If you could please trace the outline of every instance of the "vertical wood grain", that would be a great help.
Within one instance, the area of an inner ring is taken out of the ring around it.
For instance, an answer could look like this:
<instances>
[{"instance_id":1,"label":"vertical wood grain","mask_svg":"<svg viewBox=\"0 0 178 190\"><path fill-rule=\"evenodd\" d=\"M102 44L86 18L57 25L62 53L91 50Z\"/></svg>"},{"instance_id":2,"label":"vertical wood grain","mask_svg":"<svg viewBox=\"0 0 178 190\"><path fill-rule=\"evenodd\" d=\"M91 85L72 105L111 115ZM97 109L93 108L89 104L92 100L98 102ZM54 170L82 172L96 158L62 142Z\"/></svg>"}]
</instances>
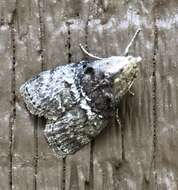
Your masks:
<instances>
[{"instance_id":1,"label":"vertical wood grain","mask_svg":"<svg viewBox=\"0 0 178 190\"><path fill-rule=\"evenodd\" d=\"M35 139L34 134L35 128L37 127L37 123L35 117L29 114L19 93L19 89L22 84L31 77L39 72L41 67L39 51L39 33L38 29L39 25L37 13L37 5L33 1L24 0L20 1L16 1L16 11L14 23L15 30L14 35L15 46L16 74L16 111L16 123L14 129L13 153L13 157L12 164L13 162L12 181L12 187L15 189L36 189L35 181L36 177L35 178L36 167L35 163L36 155L36 148L34 142Z\"/></svg>"},{"instance_id":2,"label":"vertical wood grain","mask_svg":"<svg viewBox=\"0 0 178 190\"><path fill-rule=\"evenodd\" d=\"M69 22L67 22L68 36L68 55L69 57L68 62L72 62L76 63L83 59L83 55L79 47L80 43L84 45L85 47L86 43L86 30L85 30L88 14L88 3L84 2L80 0L76 0L74 1L69 1L68 8L70 14L73 15L73 19L69 18ZM65 168L66 173L65 178L65 190L85 190L88 188L89 184L89 179L90 157L90 145L88 144L79 151L73 155L67 157L65 162L66 166Z\"/></svg>"},{"instance_id":3,"label":"vertical wood grain","mask_svg":"<svg viewBox=\"0 0 178 190\"><path fill-rule=\"evenodd\" d=\"M94 18L89 23L90 44L89 47L95 52L99 53L103 56L122 55L129 41L138 27L141 27L143 31L139 36L135 45L131 48L130 53L136 56L141 56L143 60L140 66L140 72L133 89L136 96L133 96L127 94L119 105L119 113L121 120L121 126L119 126L113 121L112 125L107 127L100 136L96 138L94 146L93 155L94 189L141 189L146 188L150 175L150 170L152 159L153 128L152 127L152 85L150 80L152 77L152 48L153 44L152 35L152 19L140 9L140 4L135 1L131 3L123 1L109 1L104 10L100 3L95 2L96 11ZM151 14L151 5L150 7L144 4L141 5Z\"/></svg>"},{"instance_id":4,"label":"vertical wood grain","mask_svg":"<svg viewBox=\"0 0 178 190\"><path fill-rule=\"evenodd\" d=\"M12 127L13 121L13 110L14 106L11 105L11 101L13 97L12 93L11 92L11 82L12 84L11 75L12 71L11 48L11 36L10 27L6 24L8 23L2 23L0 27L0 55L1 59L0 80L0 129L0 176L1 183L0 184L0 189L6 189L10 186L11 178L11 155L10 146L9 146L11 143L9 138L11 133L10 132ZM0 18L4 19L4 16Z\"/></svg>"},{"instance_id":5,"label":"vertical wood grain","mask_svg":"<svg viewBox=\"0 0 178 190\"><path fill-rule=\"evenodd\" d=\"M0 186L1 189L12 189L12 150L13 130L15 123L15 111L16 113L15 106L15 80L14 82L15 74L15 63L14 59L13 36L13 25L12 27L13 14L15 7L15 1L9 2L9 6L7 6L7 2L1 0L0 5L0 54L1 58L0 87L0 143L0 147L1 151L0 158L0 167L1 171L0 180L1 181Z\"/></svg>"},{"instance_id":6,"label":"vertical wood grain","mask_svg":"<svg viewBox=\"0 0 178 190\"><path fill-rule=\"evenodd\" d=\"M42 65L41 70L45 70L53 68L58 65L66 63L67 58L67 54L65 50L65 33L62 31L58 31L61 25L62 20L61 15L61 10L63 9L62 2L55 2L51 1L39 0L38 3L38 9L40 25L39 29L40 31L40 43L41 61ZM38 130L38 160L37 179L36 177L37 183L37 189L58 189L63 190L63 180L64 176L63 169L63 160L56 157L53 151L50 149L44 136L45 119L41 119Z\"/></svg>"},{"instance_id":7,"label":"vertical wood grain","mask_svg":"<svg viewBox=\"0 0 178 190\"><path fill-rule=\"evenodd\" d=\"M176 190L178 187L178 165L177 161L178 135L178 122L177 118L178 114L178 73L178 57L177 53L178 49L177 43L178 21L178 15L177 11L178 3L177 1L172 0L168 2L166 1L155 1L155 13L157 30L158 34L157 37L158 45L156 55L156 70L157 92L157 135L156 164L156 175L157 173L156 185L158 189L169 189Z\"/></svg>"},{"instance_id":8,"label":"vertical wood grain","mask_svg":"<svg viewBox=\"0 0 178 190\"><path fill-rule=\"evenodd\" d=\"M177 56L178 47L177 43L178 19L177 8L178 4L176 0L165 1L161 0L138 1L98 0L87 1L77 0L62 0L58 1L50 0L16 0L10 1L1 0L0 5L0 63L1 67L0 78L0 189L27 189L82 190L116 190L121 189L146 190L167 189L176 190L178 186L178 166L177 162L178 134L177 130L178 124L178 75ZM135 94L134 97L128 93L119 104L119 114L122 126L118 126L114 118L108 127L92 142L73 155L69 156L65 159L58 159L49 147L44 137L45 119L31 116L26 109L19 93L19 86L33 76L43 70L50 69L62 64L80 61L83 57L78 45L82 43L91 53L101 57L108 57L112 55L122 55L129 41L138 27L142 29L137 41L130 50L131 55L141 56L143 60L139 66L140 72L132 89Z\"/></svg>"}]
</instances>

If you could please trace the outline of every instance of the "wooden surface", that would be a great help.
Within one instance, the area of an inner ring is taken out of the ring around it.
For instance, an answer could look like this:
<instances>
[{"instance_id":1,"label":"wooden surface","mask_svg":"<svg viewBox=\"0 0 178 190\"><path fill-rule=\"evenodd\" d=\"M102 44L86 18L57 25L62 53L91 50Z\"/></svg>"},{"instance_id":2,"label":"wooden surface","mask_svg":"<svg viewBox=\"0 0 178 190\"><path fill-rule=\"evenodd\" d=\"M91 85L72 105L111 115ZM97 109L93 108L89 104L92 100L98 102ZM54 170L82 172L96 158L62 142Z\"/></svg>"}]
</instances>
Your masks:
<instances>
[{"instance_id":1,"label":"wooden surface","mask_svg":"<svg viewBox=\"0 0 178 190\"><path fill-rule=\"evenodd\" d=\"M145 1L101 0L13 0L0 0L0 131L0 190L87 190L178 190L178 61L178 0L151 0ZM45 123L43 119L32 116L25 108L23 101L19 94L19 88L21 84L42 70L53 68L58 65L78 61L84 58L78 46L80 42L94 54L103 57L114 55L121 55L129 41L138 27L142 28L139 38L131 50L131 54L140 56L144 59L140 65L140 72L133 88L134 96L127 94L119 105L119 115L121 119L122 126L120 127L114 122L109 126L91 143L75 154L64 159L57 159L49 148L43 135Z\"/></svg>"}]
</instances>

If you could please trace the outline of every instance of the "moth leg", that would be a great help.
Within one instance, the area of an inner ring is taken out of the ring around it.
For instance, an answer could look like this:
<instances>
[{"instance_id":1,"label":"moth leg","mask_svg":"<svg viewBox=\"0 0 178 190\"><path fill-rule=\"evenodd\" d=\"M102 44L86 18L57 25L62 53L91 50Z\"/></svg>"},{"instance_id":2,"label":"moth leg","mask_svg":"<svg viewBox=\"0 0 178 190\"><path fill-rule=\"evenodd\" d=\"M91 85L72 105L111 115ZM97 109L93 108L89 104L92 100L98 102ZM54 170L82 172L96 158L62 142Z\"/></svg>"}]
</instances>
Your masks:
<instances>
[{"instance_id":1,"label":"moth leg","mask_svg":"<svg viewBox=\"0 0 178 190\"><path fill-rule=\"evenodd\" d=\"M132 81L128 88L129 95L130 93L133 97L135 94L134 92L132 92L131 88L134 82L135 81Z\"/></svg>"},{"instance_id":2,"label":"moth leg","mask_svg":"<svg viewBox=\"0 0 178 190\"><path fill-rule=\"evenodd\" d=\"M121 127L121 123L118 112L119 111L117 107L116 109L115 114L116 123L117 123L119 127Z\"/></svg>"},{"instance_id":3,"label":"moth leg","mask_svg":"<svg viewBox=\"0 0 178 190\"><path fill-rule=\"evenodd\" d=\"M130 89L128 90L128 91L130 95L134 96L136 94L130 90L132 89Z\"/></svg>"}]
</instances>

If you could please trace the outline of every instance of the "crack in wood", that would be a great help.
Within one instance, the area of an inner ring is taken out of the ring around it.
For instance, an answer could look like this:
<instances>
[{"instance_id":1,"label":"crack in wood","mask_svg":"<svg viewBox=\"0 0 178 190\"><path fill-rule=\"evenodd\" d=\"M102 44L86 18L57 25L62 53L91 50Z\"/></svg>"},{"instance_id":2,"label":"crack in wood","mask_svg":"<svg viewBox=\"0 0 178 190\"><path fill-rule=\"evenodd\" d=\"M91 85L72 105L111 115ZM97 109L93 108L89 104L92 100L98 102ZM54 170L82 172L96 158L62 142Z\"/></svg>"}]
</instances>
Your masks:
<instances>
[{"instance_id":1,"label":"crack in wood","mask_svg":"<svg viewBox=\"0 0 178 190\"><path fill-rule=\"evenodd\" d=\"M71 63L72 59L71 61L72 56L71 49L71 32L70 25L73 23L71 22L66 22L67 28L67 38L66 47L68 54L67 53L68 63ZM62 181L61 179L62 183L62 188L60 189L65 190L66 188L66 158L63 158L62 162L63 166L62 171L63 172L62 175Z\"/></svg>"},{"instance_id":2,"label":"crack in wood","mask_svg":"<svg viewBox=\"0 0 178 190\"><path fill-rule=\"evenodd\" d=\"M95 140L93 139L90 143L90 158L89 173L89 178L88 180L90 181L85 181L85 186L86 190L93 190L94 188L94 168L93 163L94 149L93 151L95 144ZM95 2L94 1L89 4L89 5L87 18L85 26L85 47L88 51L89 50L88 45L88 41L89 29L88 27L90 19L90 15L92 11L92 5L93 7Z\"/></svg>"},{"instance_id":3,"label":"crack in wood","mask_svg":"<svg viewBox=\"0 0 178 190\"><path fill-rule=\"evenodd\" d=\"M88 30L89 18L89 14L85 25L85 47L87 51L88 49Z\"/></svg>"},{"instance_id":4,"label":"crack in wood","mask_svg":"<svg viewBox=\"0 0 178 190\"><path fill-rule=\"evenodd\" d=\"M34 148L33 163L33 186L34 190L38 189L37 188L37 181L38 165L38 122L39 120L37 116L32 116L34 125Z\"/></svg>"},{"instance_id":5,"label":"crack in wood","mask_svg":"<svg viewBox=\"0 0 178 190\"><path fill-rule=\"evenodd\" d=\"M89 176L89 189L92 190L94 189L94 169L93 162L94 152L95 140L92 140L90 144L90 161Z\"/></svg>"},{"instance_id":6,"label":"crack in wood","mask_svg":"<svg viewBox=\"0 0 178 190\"><path fill-rule=\"evenodd\" d=\"M152 78L153 78L152 85L152 97L153 105L152 109L153 113L153 154L152 161L154 173L155 186L157 189L157 174L156 170L157 166L156 165L157 147L158 140L157 137L157 108L158 104L157 99L157 81L156 77L157 67L157 62L158 44L158 28L156 23L157 19L156 14L156 6L154 10L153 27L154 37L153 52L152 65L153 69Z\"/></svg>"},{"instance_id":7,"label":"crack in wood","mask_svg":"<svg viewBox=\"0 0 178 190\"><path fill-rule=\"evenodd\" d=\"M46 69L47 65L47 60L45 54L45 27L43 15L44 15L44 4L43 0L39 0L38 3L39 22L40 28L39 26L40 34L40 50L39 50L41 58L41 69L42 71ZM37 188L37 183L38 165L39 160L38 145L38 129L40 125L42 125L43 122L42 121L43 119L36 116L32 116L33 118L34 126L33 131L34 129L34 147L33 164L33 186L34 190L38 189Z\"/></svg>"},{"instance_id":8,"label":"crack in wood","mask_svg":"<svg viewBox=\"0 0 178 190\"><path fill-rule=\"evenodd\" d=\"M124 133L124 126L121 122L121 127L120 125L121 129L121 155L122 161L123 161L127 160L125 158L125 151L124 138L125 138Z\"/></svg>"},{"instance_id":9,"label":"crack in wood","mask_svg":"<svg viewBox=\"0 0 178 190\"><path fill-rule=\"evenodd\" d=\"M16 48L15 31L15 23L16 17L17 11L16 13L16 8L15 8L12 14L12 18L10 23L9 24L10 31L11 35L11 39L12 57L11 75L11 98L10 103L11 103L9 123L9 178L9 189L12 190L12 170L13 152L13 131L16 119L16 68L15 70L16 64Z\"/></svg>"},{"instance_id":10,"label":"crack in wood","mask_svg":"<svg viewBox=\"0 0 178 190\"><path fill-rule=\"evenodd\" d=\"M40 34L40 50L39 50L41 58L41 70L44 71L46 69L47 65L47 59L45 51L46 51L45 44L46 39L45 38L46 34L45 33L45 28L44 17L43 19L45 11L44 6L44 1L42 0L38 0L38 4L39 18L39 22L40 28L39 26Z\"/></svg>"},{"instance_id":11,"label":"crack in wood","mask_svg":"<svg viewBox=\"0 0 178 190\"><path fill-rule=\"evenodd\" d=\"M62 180L62 188L60 189L65 190L66 188L65 189L66 178L65 180L66 174L66 158L63 158L63 166L62 171L63 169Z\"/></svg>"},{"instance_id":12,"label":"crack in wood","mask_svg":"<svg viewBox=\"0 0 178 190\"><path fill-rule=\"evenodd\" d=\"M69 22L66 22L67 28L67 43L66 44L68 53L67 57L68 55L68 63L71 63L72 59L71 61L72 57L71 48L71 32L70 25L73 23Z\"/></svg>"}]
</instances>

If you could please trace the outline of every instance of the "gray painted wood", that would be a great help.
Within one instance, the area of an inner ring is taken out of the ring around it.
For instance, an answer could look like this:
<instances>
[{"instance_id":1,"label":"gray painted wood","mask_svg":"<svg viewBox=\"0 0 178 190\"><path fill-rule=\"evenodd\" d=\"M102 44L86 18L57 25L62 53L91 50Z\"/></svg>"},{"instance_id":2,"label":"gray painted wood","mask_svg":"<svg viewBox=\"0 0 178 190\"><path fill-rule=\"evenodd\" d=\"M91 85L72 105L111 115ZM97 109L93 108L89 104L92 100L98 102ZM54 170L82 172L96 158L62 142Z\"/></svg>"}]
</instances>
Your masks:
<instances>
[{"instance_id":1,"label":"gray painted wood","mask_svg":"<svg viewBox=\"0 0 178 190\"><path fill-rule=\"evenodd\" d=\"M1 61L0 82L0 92L1 90L0 97L0 151L0 177L1 181L0 185L0 189L5 189L8 187L9 181L8 177L9 175L9 129L10 125L9 118L12 118L12 108L10 103L11 99L11 66L12 68L11 60L10 55L11 57L11 40L10 29L8 25L2 25L4 26L0 26L0 53ZM13 118L12 121L13 123Z\"/></svg>"},{"instance_id":2,"label":"gray painted wood","mask_svg":"<svg viewBox=\"0 0 178 190\"><path fill-rule=\"evenodd\" d=\"M166 1L162 0L136 1L96 0L91 1L71 0L67 1L41 0L35 1L31 0L11 1L1 0L0 5L0 62L1 66L0 77L0 167L0 189L30 189L93 190L135 189L139 190L146 189L167 189L176 190L178 186L178 167L177 163L178 135L177 131L178 125L178 96L177 35L178 29L177 10L178 4L176 0ZM29 114L24 105L18 91L21 84L28 79L42 70L53 68L58 65L81 60L83 56L77 44L82 43L94 54L101 57L122 54L130 39L138 27L143 28L136 43L131 49L131 54L140 56L144 59L140 66L140 73L132 89L134 96L127 94L119 105L119 115L122 123L121 127L113 120L110 125L92 142L75 154L64 159L58 159L47 145L43 132L45 121Z\"/></svg>"},{"instance_id":3,"label":"gray painted wood","mask_svg":"<svg viewBox=\"0 0 178 190\"><path fill-rule=\"evenodd\" d=\"M56 32L59 28L61 21L61 13L60 3L58 2L55 3L51 1L39 1L38 8L39 13L40 29L40 42L42 70L46 70L67 62L67 54L65 50L65 39L66 33L60 32ZM37 177L37 185L36 189L63 189L63 180L64 176L63 169L63 159L58 159L54 153L49 147L44 136L43 131L45 127L45 121L41 120L39 125L38 136L38 154Z\"/></svg>"},{"instance_id":4,"label":"gray painted wood","mask_svg":"<svg viewBox=\"0 0 178 190\"><path fill-rule=\"evenodd\" d=\"M13 130L14 142L13 140L12 163L12 188L19 190L22 189L34 189L36 185L35 167L36 161L36 143L34 133L37 129L37 119L29 113L26 109L23 101L20 96L19 91L20 86L27 80L39 72L40 72L41 68L40 56L38 52L40 47L39 34L38 27L39 29L39 23L37 15L38 11L37 4L31 2L26 0L22 0L24 1L16 2L16 12L14 16L14 26L15 30L14 34L15 52L16 70L15 74L16 82L16 119L15 126Z\"/></svg>"},{"instance_id":5,"label":"gray painted wood","mask_svg":"<svg viewBox=\"0 0 178 190\"><path fill-rule=\"evenodd\" d=\"M156 122L157 128L156 151L156 168L157 182L156 182L158 189L173 189L173 190L178 188L178 164L176 160L177 154L177 150L176 152L178 141L177 134L178 124L178 85L178 67L177 63L178 57L177 53L178 49L177 42L177 29L178 25L177 18L177 12L176 7L178 7L178 1L172 1L168 3L166 2L157 5L157 12L156 10L158 33L158 47L156 59L156 73L157 89L156 93L157 101L157 124Z\"/></svg>"}]
</instances>

